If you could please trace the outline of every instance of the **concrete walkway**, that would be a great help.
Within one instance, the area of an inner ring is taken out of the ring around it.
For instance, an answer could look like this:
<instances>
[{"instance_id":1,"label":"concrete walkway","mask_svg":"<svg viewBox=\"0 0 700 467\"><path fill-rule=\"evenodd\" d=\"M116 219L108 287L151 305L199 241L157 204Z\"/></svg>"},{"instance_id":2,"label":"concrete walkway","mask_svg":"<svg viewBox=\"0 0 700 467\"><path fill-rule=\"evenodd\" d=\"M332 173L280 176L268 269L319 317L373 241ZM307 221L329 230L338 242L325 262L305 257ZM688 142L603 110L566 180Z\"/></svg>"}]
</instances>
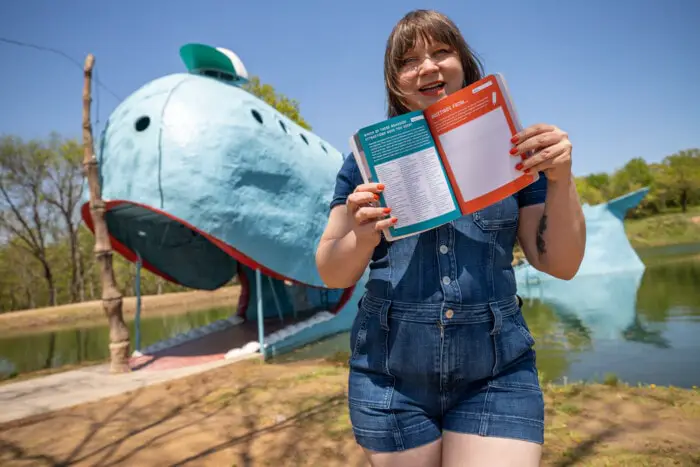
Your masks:
<instances>
[{"instance_id":1,"label":"concrete walkway","mask_svg":"<svg viewBox=\"0 0 700 467\"><path fill-rule=\"evenodd\" d=\"M123 374L109 374L109 364L88 367L34 378L19 382L0 385L0 423L57 410L117 395L151 385L187 376L230 364L245 358L256 358L259 354L233 359L217 359L191 365L160 369L156 371L134 371Z\"/></svg>"}]
</instances>

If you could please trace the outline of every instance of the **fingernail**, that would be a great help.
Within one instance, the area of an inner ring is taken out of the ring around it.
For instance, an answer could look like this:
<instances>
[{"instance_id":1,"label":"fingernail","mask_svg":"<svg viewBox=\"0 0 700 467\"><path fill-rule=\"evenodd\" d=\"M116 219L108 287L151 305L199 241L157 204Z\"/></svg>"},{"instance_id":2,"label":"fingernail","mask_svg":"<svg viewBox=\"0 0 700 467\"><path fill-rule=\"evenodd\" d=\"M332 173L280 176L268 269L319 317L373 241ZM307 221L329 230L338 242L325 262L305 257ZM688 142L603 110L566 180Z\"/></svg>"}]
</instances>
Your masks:
<instances>
[{"instance_id":1,"label":"fingernail","mask_svg":"<svg viewBox=\"0 0 700 467\"><path fill-rule=\"evenodd\" d=\"M528 169L530 168L526 169L525 168L524 173L528 174L530 173L530 169Z\"/></svg>"},{"instance_id":2,"label":"fingernail","mask_svg":"<svg viewBox=\"0 0 700 467\"><path fill-rule=\"evenodd\" d=\"M386 208L383 209L384 214L387 214L391 212L391 208L386 207Z\"/></svg>"},{"instance_id":3,"label":"fingernail","mask_svg":"<svg viewBox=\"0 0 700 467\"><path fill-rule=\"evenodd\" d=\"M373 194L373 196L375 200L379 200L379 195L377 194Z\"/></svg>"},{"instance_id":4,"label":"fingernail","mask_svg":"<svg viewBox=\"0 0 700 467\"><path fill-rule=\"evenodd\" d=\"M514 148L511 149L510 152L511 155L514 155L518 153L518 149L514 147Z\"/></svg>"},{"instance_id":5,"label":"fingernail","mask_svg":"<svg viewBox=\"0 0 700 467\"><path fill-rule=\"evenodd\" d=\"M523 164L521 163L519 163L515 166L516 170L522 170L523 166Z\"/></svg>"},{"instance_id":6,"label":"fingernail","mask_svg":"<svg viewBox=\"0 0 700 467\"><path fill-rule=\"evenodd\" d=\"M378 184L377 187L378 190L383 190L384 188L384 184Z\"/></svg>"},{"instance_id":7,"label":"fingernail","mask_svg":"<svg viewBox=\"0 0 700 467\"><path fill-rule=\"evenodd\" d=\"M391 223L393 224L397 223L398 219L396 218L392 218Z\"/></svg>"},{"instance_id":8,"label":"fingernail","mask_svg":"<svg viewBox=\"0 0 700 467\"><path fill-rule=\"evenodd\" d=\"M517 136L513 136L510 141L511 141L512 144L516 144L518 141L518 136L516 135Z\"/></svg>"}]
</instances>

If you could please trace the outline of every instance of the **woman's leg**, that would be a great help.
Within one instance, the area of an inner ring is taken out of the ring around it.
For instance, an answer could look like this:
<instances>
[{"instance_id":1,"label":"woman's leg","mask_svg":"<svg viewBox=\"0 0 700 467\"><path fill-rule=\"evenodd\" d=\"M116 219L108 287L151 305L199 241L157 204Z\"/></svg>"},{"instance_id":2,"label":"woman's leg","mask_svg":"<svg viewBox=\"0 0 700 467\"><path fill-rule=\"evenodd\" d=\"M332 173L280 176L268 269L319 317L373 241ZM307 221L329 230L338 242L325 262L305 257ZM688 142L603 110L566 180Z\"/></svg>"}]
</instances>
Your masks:
<instances>
[{"instance_id":1,"label":"woman's leg","mask_svg":"<svg viewBox=\"0 0 700 467\"><path fill-rule=\"evenodd\" d=\"M441 467L441 459L442 453L441 440L438 439L426 445L399 452L383 453L385 452L376 452L365 449L365 453L372 467Z\"/></svg>"},{"instance_id":2,"label":"woman's leg","mask_svg":"<svg viewBox=\"0 0 700 467\"><path fill-rule=\"evenodd\" d=\"M544 401L534 365L534 352L527 353L518 361L482 386L479 390L465 392L444 416L442 447L442 467L508 467L512 466L525 467L539 467L544 437Z\"/></svg>"},{"instance_id":3,"label":"woman's leg","mask_svg":"<svg viewBox=\"0 0 700 467\"><path fill-rule=\"evenodd\" d=\"M540 444L514 439L501 438L451 432L445 431L443 435L442 446L442 467L479 467L483 466L494 467L539 467L542 449Z\"/></svg>"},{"instance_id":4,"label":"woman's leg","mask_svg":"<svg viewBox=\"0 0 700 467\"><path fill-rule=\"evenodd\" d=\"M392 308L392 316L388 316L389 302L365 297L361 303L361 310L354 324L351 339L353 350L350 360L348 387L349 416L356 441L363 448L373 467L440 467L442 426L441 419L443 399L440 392L440 365L441 339L440 330L435 323L435 311L412 308L405 310Z\"/></svg>"}]
</instances>

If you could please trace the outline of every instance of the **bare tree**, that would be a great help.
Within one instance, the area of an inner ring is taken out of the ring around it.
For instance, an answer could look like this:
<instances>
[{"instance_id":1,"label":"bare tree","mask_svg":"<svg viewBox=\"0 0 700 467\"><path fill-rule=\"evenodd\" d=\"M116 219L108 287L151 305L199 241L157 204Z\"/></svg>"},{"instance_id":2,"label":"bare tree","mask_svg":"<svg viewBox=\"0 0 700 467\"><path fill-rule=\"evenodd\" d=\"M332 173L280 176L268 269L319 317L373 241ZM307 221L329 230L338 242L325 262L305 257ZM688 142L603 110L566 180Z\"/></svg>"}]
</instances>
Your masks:
<instances>
[{"instance_id":1,"label":"bare tree","mask_svg":"<svg viewBox=\"0 0 700 467\"><path fill-rule=\"evenodd\" d=\"M85 292L83 262L79 245L78 231L80 223L78 208L83 190L83 171L81 161L81 149L76 140L62 141L54 135L50 141L51 152L55 155L47 169L47 183L46 202L55 207L63 221L68 238L70 250L71 282L70 290L71 302L85 301Z\"/></svg>"},{"instance_id":2,"label":"bare tree","mask_svg":"<svg viewBox=\"0 0 700 467\"><path fill-rule=\"evenodd\" d=\"M41 264L49 295L48 305L53 306L57 304L53 272L47 256L47 245L52 232L54 217L51 207L45 202L43 186L51 159L51 153L40 143L36 141L23 142L20 138L6 136L0 142L0 227L2 227L19 240L18 245L37 259Z\"/></svg>"}]
</instances>

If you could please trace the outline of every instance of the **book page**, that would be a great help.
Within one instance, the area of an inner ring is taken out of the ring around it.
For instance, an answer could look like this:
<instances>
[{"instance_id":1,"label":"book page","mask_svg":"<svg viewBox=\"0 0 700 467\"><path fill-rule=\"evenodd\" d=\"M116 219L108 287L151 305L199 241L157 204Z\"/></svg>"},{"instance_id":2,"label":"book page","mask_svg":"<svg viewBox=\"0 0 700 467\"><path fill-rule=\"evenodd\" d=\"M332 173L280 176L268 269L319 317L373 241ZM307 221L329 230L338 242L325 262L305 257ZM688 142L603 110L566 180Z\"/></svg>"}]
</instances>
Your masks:
<instances>
[{"instance_id":1,"label":"book page","mask_svg":"<svg viewBox=\"0 0 700 467\"><path fill-rule=\"evenodd\" d=\"M449 96L425 110L428 121L436 139L436 144L443 157L445 168L452 183L456 197L464 214L474 212L511 195L536 180L538 174L526 174L514 168L520 159L509 154L512 145L509 140L521 127L512 111L508 95L498 76L490 75L471 86Z\"/></svg>"},{"instance_id":2,"label":"book page","mask_svg":"<svg viewBox=\"0 0 700 467\"><path fill-rule=\"evenodd\" d=\"M389 230L392 237L398 237L417 233L423 230L440 225L460 215L457 204L428 127L421 112L413 112L364 128L358 132L358 137L371 179L386 186L380 199L381 205L390 207L398 222Z\"/></svg>"}]
</instances>

